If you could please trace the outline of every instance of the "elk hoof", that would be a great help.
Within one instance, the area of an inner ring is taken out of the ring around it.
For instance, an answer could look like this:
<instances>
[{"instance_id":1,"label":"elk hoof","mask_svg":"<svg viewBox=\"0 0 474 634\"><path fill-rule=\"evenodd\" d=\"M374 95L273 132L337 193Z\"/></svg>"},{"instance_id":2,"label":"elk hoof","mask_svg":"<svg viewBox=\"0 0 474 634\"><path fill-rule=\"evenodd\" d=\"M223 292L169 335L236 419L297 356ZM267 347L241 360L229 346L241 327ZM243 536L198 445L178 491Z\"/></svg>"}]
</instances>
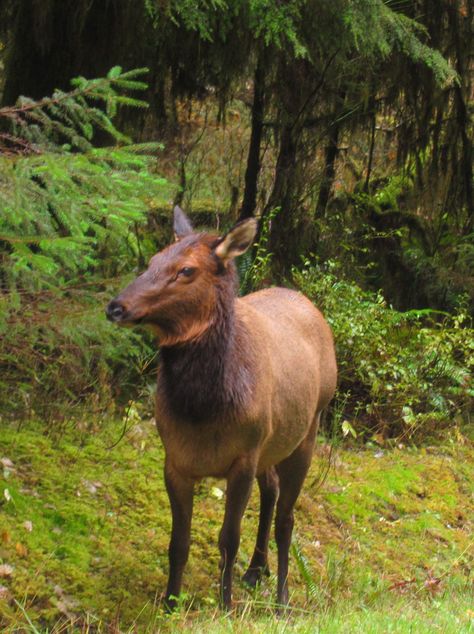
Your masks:
<instances>
[{"instance_id":1,"label":"elk hoof","mask_svg":"<svg viewBox=\"0 0 474 634\"><path fill-rule=\"evenodd\" d=\"M243 576L242 580L245 584L251 588L255 588L261 580L263 576L270 576L270 571L267 565L262 567L249 567Z\"/></svg>"}]
</instances>

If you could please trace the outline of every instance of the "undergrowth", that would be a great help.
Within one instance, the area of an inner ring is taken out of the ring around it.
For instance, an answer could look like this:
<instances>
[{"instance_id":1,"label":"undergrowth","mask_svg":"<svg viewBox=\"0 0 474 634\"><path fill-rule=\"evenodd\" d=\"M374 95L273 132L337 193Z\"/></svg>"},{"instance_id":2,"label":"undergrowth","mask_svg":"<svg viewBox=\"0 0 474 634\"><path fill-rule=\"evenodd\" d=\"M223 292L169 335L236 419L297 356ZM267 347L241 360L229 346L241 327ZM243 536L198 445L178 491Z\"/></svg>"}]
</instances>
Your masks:
<instances>
[{"instance_id":1,"label":"undergrowth","mask_svg":"<svg viewBox=\"0 0 474 634\"><path fill-rule=\"evenodd\" d=\"M0 402L3 418L42 417L58 427L75 410L89 408L91 416L140 391L147 393L155 357L154 347L144 333L118 330L106 324L102 312L107 302L125 282L124 275L135 275L167 238L166 219L155 210L168 204L171 186L155 173L156 145L134 146L113 126L113 114L124 105L146 106L123 92L141 90L141 70L125 73L114 67L106 78L94 80L77 79L71 93L59 93L38 102L24 99L10 109L0 110L0 116L14 123L9 137L4 139L11 151L0 158L0 203L4 211L0 220L0 334L3 345L0 354ZM340 373L340 388L334 411L352 434L421 438L450 426L460 428L470 423L473 391L471 379L474 344L472 325L466 309L461 306L455 315L443 315L429 311L398 312L386 304L382 295L363 291L330 260L322 267L309 261L293 274L293 282L323 310L335 333ZM268 238L275 210L264 218L254 256L245 256L239 263L243 293L271 284L272 254L268 252ZM98 133L110 135L117 145L96 149L93 142ZM186 157L186 169L204 174L203 166Z\"/></svg>"},{"instance_id":2,"label":"undergrowth","mask_svg":"<svg viewBox=\"0 0 474 634\"><path fill-rule=\"evenodd\" d=\"M335 335L339 373L339 388L338 405L352 430L363 435L378 433L382 437L418 438L444 433L447 427L462 427L471 423L473 396L472 374L474 361L474 332L471 319L466 310L460 307L456 315L442 314L429 310L398 311L387 305L382 295L364 291L353 282L340 275L336 263L329 261L323 268L307 260L304 267L293 271L293 279L299 289L314 301L324 313Z\"/></svg>"},{"instance_id":3,"label":"undergrowth","mask_svg":"<svg viewBox=\"0 0 474 634\"><path fill-rule=\"evenodd\" d=\"M109 291L98 291L97 286L69 293L46 292L24 296L17 306L7 305L0 319L0 334L3 338L0 360L1 373L0 384L1 419L5 422L19 417L26 420L42 417L48 430L57 434L76 417L80 420L95 417L101 412L110 412L126 403L131 393L141 393L145 402L149 383L153 382L156 354L150 337L143 333L113 329L104 316L105 305L115 293L116 284L107 287Z\"/></svg>"}]
</instances>

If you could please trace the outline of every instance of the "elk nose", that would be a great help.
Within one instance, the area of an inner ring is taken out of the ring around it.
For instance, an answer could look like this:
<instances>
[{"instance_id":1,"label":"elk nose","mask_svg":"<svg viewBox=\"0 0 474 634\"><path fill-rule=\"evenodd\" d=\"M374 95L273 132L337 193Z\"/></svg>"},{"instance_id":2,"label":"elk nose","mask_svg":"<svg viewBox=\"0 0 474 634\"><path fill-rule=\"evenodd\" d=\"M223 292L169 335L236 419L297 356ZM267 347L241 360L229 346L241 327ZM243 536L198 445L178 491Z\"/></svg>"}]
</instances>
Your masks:
<instances>
[{"instance_id":1,"label":"elk nose","mask_svg":"<svg viewBox=\"0 0 474 634\"><path fill-rule=\"evenodd\" d=\"M123 316L125 312L125 308L121 303L116 300L111 300L107 306L106 311L106 316L108 320L113 321L119 321Z\"/></svg>"}]
</instances>

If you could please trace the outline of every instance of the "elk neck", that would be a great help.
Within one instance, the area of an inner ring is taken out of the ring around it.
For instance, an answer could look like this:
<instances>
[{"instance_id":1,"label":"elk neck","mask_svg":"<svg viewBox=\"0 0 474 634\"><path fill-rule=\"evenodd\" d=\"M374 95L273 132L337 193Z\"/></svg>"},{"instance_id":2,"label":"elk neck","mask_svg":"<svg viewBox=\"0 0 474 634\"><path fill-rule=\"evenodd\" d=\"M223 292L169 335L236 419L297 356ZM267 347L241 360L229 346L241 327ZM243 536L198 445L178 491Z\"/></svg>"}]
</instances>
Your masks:
<instances>
[{"instance_id":1,"label":"elk neck","mask_svg":"<svg viewBox=\"0 0 474 634\"><path fill-rule=\"evenodd\" d=\"M187 343L161 348L161 369L158 387L173 418L183 422L196 424L215 421L225 413L226 417L235 417L248 401L253 391L252 351L245 325L238 320L235 309L235 287L234 276L229 272L221 278L220 283L216 285L216 303L210 325L198 339Z\"/></svg>"}]
</instances>

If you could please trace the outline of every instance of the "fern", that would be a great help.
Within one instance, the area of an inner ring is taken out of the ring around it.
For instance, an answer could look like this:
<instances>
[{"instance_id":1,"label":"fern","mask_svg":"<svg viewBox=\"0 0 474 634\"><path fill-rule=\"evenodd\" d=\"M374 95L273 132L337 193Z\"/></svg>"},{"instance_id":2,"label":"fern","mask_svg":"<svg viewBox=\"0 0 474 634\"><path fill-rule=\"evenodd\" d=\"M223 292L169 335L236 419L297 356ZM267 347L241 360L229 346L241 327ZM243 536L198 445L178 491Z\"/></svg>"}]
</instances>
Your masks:
<instances>
[{"instance_id":1,"label":"fern","mask_svg":"<svg viewBox=\"0 0 474 634\"><path fill-rule=\"evenodd\" d=\"M259 239L255 245L255 254L248 252L239 259L238 267L239 277L241 281L240 286L240 291L242 295L252 291L257 290L263 286L266 278L270 277L270 270L273 254L269 252L267 248L269 243L271 223L281 209L277 207L271 210L261 221L261 226Z\"/></svg>"},{"instance_id":2,"label":"fern","mask_svg":"<svg viewBox=\"0 0 474 634\"><path fill-rule=\"evenodd\" d=\"M297 542L293 540L291 547L292 554L295 560L306 590L307 600L314 600L318 601L320 599L321 591L321 586L315 578L314 574L308 561L302 552Z\"/></svg>"}]
</instances>

